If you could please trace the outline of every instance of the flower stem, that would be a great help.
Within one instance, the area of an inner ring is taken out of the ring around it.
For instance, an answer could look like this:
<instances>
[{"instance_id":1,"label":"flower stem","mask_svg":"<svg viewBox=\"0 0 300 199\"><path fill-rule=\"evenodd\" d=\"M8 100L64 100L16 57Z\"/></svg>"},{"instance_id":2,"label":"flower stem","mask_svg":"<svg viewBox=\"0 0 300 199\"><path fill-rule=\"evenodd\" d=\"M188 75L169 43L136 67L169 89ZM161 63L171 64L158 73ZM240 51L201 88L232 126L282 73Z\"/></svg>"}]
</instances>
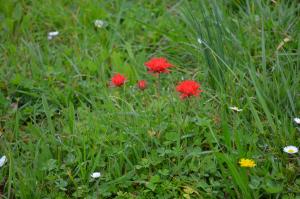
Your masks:
<instances>
[{"instance_id":1,"label":"flower stem","mask_svg":"<svg viewBox=\"0 0 300 199\"><path fill-rule=\"evenodd\" d=\"M181 126L177 140L177 148L180 148L181 144L181 138L184 133L184 127L186 118L187 120L188 112L188 107L186 107L186 103L185 102L184 110L181 111L182 116L183 114L182 122L180 128Z\"/></svg>"},{"instance_id":2,"label":"flower stem","mask_svg":"<svg viewBox=\"0 0 300 199\"><path fill-rule=\"evenodd\" d=\"M126 98L125 99L126 89L124 84L123 88L122 97L122 111L124 111L125 106L124 108L125 105L123 104L125 104L124 101Z\"/></svg>"},{"instance_id":3,"label":"flower stem","mask_svg":"<svg viewBox=\"0 0 300 199\"><path fill-rule=\"evenodd\" d=\"M161 88L160 81L160 74L158 74L157 83L157 90L156 88L157 94L158 99L160 96L160 86Z\"/></svg>"}]
</instances>

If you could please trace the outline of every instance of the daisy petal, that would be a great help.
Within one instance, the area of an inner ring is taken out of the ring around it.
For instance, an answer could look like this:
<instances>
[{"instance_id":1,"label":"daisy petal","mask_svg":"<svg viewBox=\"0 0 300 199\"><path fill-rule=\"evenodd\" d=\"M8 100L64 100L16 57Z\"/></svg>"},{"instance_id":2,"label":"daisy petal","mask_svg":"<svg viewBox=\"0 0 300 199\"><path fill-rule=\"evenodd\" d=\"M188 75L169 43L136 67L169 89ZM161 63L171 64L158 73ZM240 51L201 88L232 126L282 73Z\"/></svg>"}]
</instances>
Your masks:
<instances>
[{"instance_id":1,"label":"daisy petal","mask_svg":"<svg viewBox=\"0 0 300 199\"><path fill-rule=\"evenodd\" d=\"M237 112L240 112L244 109L240 109L237 107L229 107L229 109L230 109Z\"/></svg>"},{"instance_id":2,"label":"daisy petal","mask_svg":"<svg viewBox=\"0 0 300 199\"><path fill-rule=\"evenodd\" d=\"M101 173L99 172L95 172L91 174L91 177L95 179L101 177Z\"/></svg>"},{"instance_id":3,"label":"daisy petal","mask_svg":"<svg viewBox=\"0 0 300 199\"><path fill-rule=\"evenodd\" d=\"M283 148L283 151L289 154L294 154L298 152L298 148L295 146L294 146L290 145L292 146L287 146Z\"/></svg>"},{"instance_id":4,"label":"daisy petal","mask_svg":"<svg viewBox=\"0 0 300 199\"><path fill-rule=\"evenodd\" d=\"M6 162L7 161L7 157L6 156L2 156L0 159L0 167L4 167L3 166Z\"/></svg>"},{"instance_id":5,"label":"daisy petal","mask_svg":"<svg viewBox=\"0 0 300 199\"><path fill-rule=\"evenodd\" d=\"M300 124L300 118L294 118L294 122L297 124Z\"/></svg>"}]
</instances>

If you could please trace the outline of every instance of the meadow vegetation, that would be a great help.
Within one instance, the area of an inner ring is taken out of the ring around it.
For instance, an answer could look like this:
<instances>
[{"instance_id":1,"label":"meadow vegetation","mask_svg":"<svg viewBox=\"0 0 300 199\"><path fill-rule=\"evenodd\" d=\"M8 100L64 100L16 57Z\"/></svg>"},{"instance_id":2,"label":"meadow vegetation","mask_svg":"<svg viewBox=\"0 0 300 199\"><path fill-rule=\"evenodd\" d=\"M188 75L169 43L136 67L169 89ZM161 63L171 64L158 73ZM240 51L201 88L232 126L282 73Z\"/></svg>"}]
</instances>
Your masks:
<instances>
[{"instance_id":1,"label":"meadow vegetation","mask_svg":"<svg viewBox=\"0 0 300 199\"><path fill-rule=\"evenodd\" d=\"M0 0L0 155L7 158L0 169L0 198L146 198L300 198L300 162L299 153L291 153L283 148L290 145L300 147L300 125L293 119L300 116L300 33L300 3L295 0L232 0L228 1L216 0L182 1L170 0L136 1L66 0L60 1ZM153 75L148 72L145 63L154 57L165 57L172 65L170 72ZM201 84L201 93L197 91L197 96L181 97L175 87L184 80L193 80ZM127 80L120 85L112 87L111 78L118 73L122 74ZM146 80L145 90L135 86L139 80ZM50 37L48 32L59 31Z\"/></svg>"}]
</instances>

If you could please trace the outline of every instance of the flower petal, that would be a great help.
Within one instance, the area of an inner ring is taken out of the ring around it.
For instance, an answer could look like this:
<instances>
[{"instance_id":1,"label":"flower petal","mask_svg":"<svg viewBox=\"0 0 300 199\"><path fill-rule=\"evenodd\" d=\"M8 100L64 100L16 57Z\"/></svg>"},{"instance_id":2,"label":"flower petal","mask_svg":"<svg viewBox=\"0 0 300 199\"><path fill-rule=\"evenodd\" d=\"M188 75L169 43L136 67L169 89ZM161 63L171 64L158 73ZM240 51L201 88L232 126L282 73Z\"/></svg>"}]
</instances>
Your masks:
<instances>
[{"instance_id":1,"label":"flower petal","mask_svg":"<svg viewBox=\"0 0 300 199\"><path fill-rule=\"evenodd\" d=\"M6 162L7 161L7 157L6 156L2 156L0 159L0 167L4 167L3 166Z\"/></svg>"},{"instance_id":2,"label":"flower petal","mask_svg":"<svg viewBox=\"0 0 300 199\"><path fill-rule=\"evenodd\" d=\"M95 172L91 174L92 179L93 178L97 178L101 177L101 173L99 172Z\"/></svg>"}]
</instances>

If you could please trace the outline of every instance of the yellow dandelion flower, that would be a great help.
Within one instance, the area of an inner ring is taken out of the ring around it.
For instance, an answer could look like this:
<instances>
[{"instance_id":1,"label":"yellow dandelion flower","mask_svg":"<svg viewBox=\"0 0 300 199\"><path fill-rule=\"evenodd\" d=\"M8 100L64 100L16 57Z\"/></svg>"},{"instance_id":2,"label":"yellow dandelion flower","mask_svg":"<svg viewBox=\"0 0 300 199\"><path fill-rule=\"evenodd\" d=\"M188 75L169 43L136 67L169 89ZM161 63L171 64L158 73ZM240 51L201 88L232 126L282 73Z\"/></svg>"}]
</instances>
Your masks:
<instances>
[{"instance_id":1,"label":"yellow dandelion flower","mask_svg":"<svg viewBox=\"0 0 300 199\"><path fill-rule=\"evenodd\" d=\"M240 159L239 163L241 167L250 167L251 168L256 166L256 162L255 164L254 160L250 159L241 158L243 159Z\"/></svg>"}]
</instances>

